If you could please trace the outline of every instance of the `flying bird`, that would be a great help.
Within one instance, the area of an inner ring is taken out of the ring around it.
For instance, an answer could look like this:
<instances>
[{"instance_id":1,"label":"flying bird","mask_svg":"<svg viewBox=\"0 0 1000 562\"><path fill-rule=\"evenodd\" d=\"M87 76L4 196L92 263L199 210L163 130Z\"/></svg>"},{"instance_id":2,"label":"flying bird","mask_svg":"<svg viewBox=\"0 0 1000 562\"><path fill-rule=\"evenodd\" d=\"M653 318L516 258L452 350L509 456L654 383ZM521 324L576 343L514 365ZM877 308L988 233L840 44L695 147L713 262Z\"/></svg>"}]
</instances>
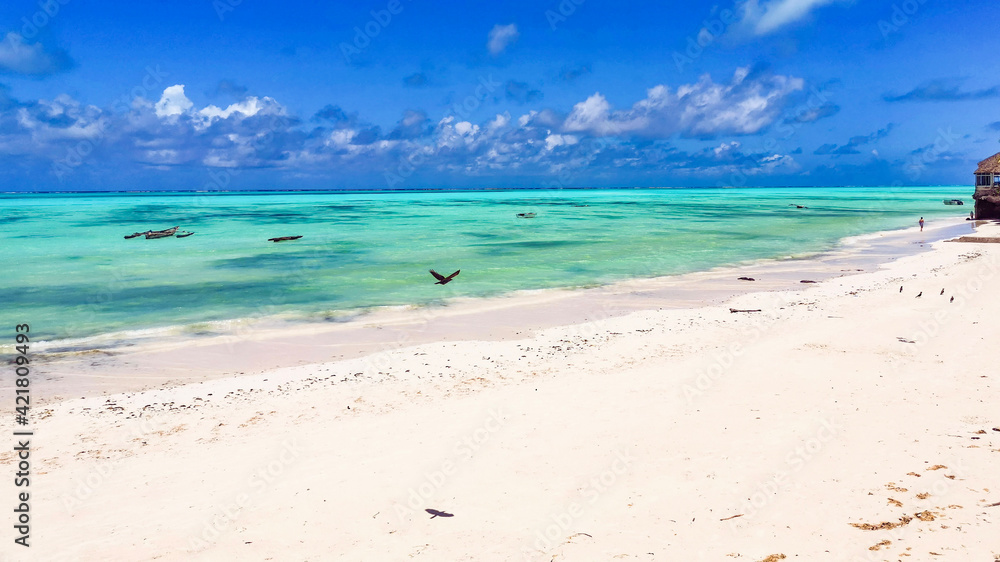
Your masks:
<instances>
[{"instance_id":1,"label":"flying bird","mask_svg":"<svg viewBox=\"0 0 1000 562\"><path fill-rule=\"evenodd\" d=\"M447 277L442 275L431 269L430 272L437 280L436 284L444 285L452 281L460 272L460 270L456 271Z\"/></svg>"},{"instance_id":2,"label":"flying bird","mask_svg":"<svg viewBox=\"0 0 1000 562\"><path fill-rule=\"evenodd\" d=\"M922 296L922 292L923 291L919 292L917 296L914 298L920 298Z\"/></svg>"}]
</instances>

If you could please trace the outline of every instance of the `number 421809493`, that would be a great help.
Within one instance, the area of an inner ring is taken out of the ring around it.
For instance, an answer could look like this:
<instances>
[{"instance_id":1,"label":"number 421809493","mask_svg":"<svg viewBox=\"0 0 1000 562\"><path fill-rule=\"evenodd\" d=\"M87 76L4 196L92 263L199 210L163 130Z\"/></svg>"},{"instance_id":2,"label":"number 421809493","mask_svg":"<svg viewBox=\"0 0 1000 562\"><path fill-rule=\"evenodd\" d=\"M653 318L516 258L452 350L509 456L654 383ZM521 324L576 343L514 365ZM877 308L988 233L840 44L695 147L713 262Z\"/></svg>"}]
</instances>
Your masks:
<instances>
[{"instance_id":1,"label":"number 421809493","mask_svg":"<svg viewBox=\"0 0 1000 562\"><path fill-rule=\"evenodd\" d=\"M20 324L15 327L16 334L15 338L16 344L15 348L18 353L13 360L16 365L16 402L17 422L22 425L26 425L30 401L29 378L30 370L28 366L30 362L28 357L29 341L28 333L31 328L26 324Z\"/></svg>"}]
</instances>

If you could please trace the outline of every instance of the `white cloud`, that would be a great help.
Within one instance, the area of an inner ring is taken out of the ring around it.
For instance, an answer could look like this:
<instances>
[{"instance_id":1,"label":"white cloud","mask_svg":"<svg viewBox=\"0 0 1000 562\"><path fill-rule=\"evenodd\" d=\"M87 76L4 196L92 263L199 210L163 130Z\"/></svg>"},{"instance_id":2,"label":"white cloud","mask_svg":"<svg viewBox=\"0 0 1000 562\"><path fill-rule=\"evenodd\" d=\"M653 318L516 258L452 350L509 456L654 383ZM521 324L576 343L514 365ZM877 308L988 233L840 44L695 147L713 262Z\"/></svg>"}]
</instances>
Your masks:
<instances>
[{"instance_id":1,"label":"white cloud","mask_svg":"<svg viewBox=\"0 0 1000 562\"><path fill-rule=\"evenodd\" d=\"M193 102L187 98L184 92L184 85L176 85L165 88L160 100L155 105L155 112L158 117L168 117L182 114L186 112L193 106Z\"/></svg>"},{"instance_id":2,"label":"white cloud","mask_svg":"<svg viewBox=\"0 0 1000 562\"><path fill-rule=\"evenodd\" d=\"M735 141L728 143L723 143L719 146L713 149L713 151L716 157L721 157L729 155L734 153L740 148L741 144Z\"/></svg>"},{"instance_id":3,"label":"white cloud","mask_svg":"<svg viewBox=\"0 0 1000 562\"><path fill-rule=\"evenodd\" d=\"M551 150L558 146L570 146L578 143L578 138L572 135L549 134L545 139L546 147L547 150Z\"/></svg>"},{"instance_id":4,"label":"white cloud","mask_svg":"<svg viewBox=\"0 0 1000 562\"><path fill-rule=\"evenodd\" d=\"M260 111L261 106L257 97L250 97L243 101L232 104L225 109L221 109L214 105L210 105L200 110L198 113L209 121L219 118L224 119L228 118L236 112L245 117L253 116Z\"/></svg>"},{"instance_id":5,"label":"white cloud","mask_svg":"<svg viewBox=\"0 0 1000 562\"><path fill-rule=\"evenodd\" d=\"M501 25L497 24L492 29L489 34L487 46L489 51L492 55L498 55L504 51L506 47L517 40L519 36L516 24Z\"/></svg>"},{"instance_id":6,"label":"white cloud","mask_svg":"<svg viewBox=\"0 0 1000 562\"><path fill-rule=\"evenodd\" d=\"M47 75L63 70L71 66L69 58L63 51L47 52L41 43L27 44L21 35L15 32L9 32L0 43L0 71L4 71L28 75Z\"/></svg>"},{"instance_id":7,"label":"white cloud","mask_svg":"<svg viewBox=\"0 0 1000 562\"><path fill-rule=\"evenodd\" d=\"M742 6L742 20L737 24L737 28L756 36L763 36L772 33L785 26L803 19L816 8L836 2L841 0L763 0L746 0Z\"/></svg>"},{"instance_id":8,"label":"white cloud","mask_svg":"<svg viewBox=\"0 0 1000 562\"><path fill-rule=\"evenodd\" d=\"M599 136L632 135L657 138L665 138L675 134L692 137L709 137L721 134L754 134L775 121L778 117L788 95L803 88L803 79L774 75L751 77L749 68L738 68L728 84L715 84L707 74L702 76L697 83L682 85L673 92L664 84L648 89L646 98L637 102L628 110L612 111L610 103L598 92L576 105L563 124L563 129L572 132L586 132Z\"/></svg>"},{"instance_id":9,"label":"white cloud","mask_svg":"<svg viewBox=\"0 0 1000 562\"><path fill-rule=\"evenodd\" d=\"M29 132L34 143L46 143L66 140L71 141L76 140L97 138L104 134L107 120L96 106L84 106L63 93L52 101L40 100L31 107L20 107L15 112L18 125L25 131Z\"/></svg>"}]
</instances>

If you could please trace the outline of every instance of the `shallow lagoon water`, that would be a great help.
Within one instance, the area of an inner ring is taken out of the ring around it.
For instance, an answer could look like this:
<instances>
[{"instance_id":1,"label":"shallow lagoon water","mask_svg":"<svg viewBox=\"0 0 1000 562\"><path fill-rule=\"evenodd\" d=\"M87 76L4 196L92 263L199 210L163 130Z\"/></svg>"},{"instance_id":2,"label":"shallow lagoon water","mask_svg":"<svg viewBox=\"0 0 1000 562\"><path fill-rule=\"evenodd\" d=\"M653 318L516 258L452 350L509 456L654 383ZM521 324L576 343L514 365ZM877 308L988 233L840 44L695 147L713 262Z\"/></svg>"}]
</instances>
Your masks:
<instances>
[{"instance_id":1,"label":"shallow lagoon water","mask_svg":"<svg viewBox=\"0 0 1000 562\"><path fill-rule=\"evenodd\" d=\"M720 188L382 192L281 192L197 194L10 194L0 196L0 236L5 274L0 280L0 319L6 326L28 322L37 338L53 340L170 326L202 327L207 322L276 315L293 320L337 320L374 307L431 304L455 297L489 297L521 290L599 285L631 278L678 274L765 259L798 258L834 248L845 237L914 226L920 215L929 221L966 216L972 205L944 206L942 199L968 198L968 186L873 188ZM185 239L124 240L125 234L175 226L197 233ZM434 285L429 268L447 274L461 268L460 277L446 286ZM302 234L302 240L272 244L268 237ZM535 219L517 218L517 213L536 213Z\"/></svg>"}]
</instances>

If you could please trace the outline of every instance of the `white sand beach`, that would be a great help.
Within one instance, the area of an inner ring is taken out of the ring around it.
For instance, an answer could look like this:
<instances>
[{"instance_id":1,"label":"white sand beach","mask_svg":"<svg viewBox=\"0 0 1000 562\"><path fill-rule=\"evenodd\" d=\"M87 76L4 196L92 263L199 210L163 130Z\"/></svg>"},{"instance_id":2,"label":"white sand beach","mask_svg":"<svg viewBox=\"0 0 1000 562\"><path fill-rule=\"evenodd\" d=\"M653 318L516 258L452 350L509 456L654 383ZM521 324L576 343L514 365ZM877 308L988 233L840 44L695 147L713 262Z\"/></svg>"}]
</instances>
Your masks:
<instances>
[{"instance_id":1,"label":"white sand beach","mask_svg":"<svg viewBox=\"0 0 1000 562\"><path fill-rule=\"evenodd\" d=\"M142 361L184 365L186 351L210 366L232 359L224 378L199 371L187 381L165 369L146 391L113 377L107 384L83 383L79 395L42 396L51 385L40 384L33 413L30 551L7 540L0 551L7 560L660 560L955 560L993 560L1000 556L1000 411L995 336L1000 330L1000 243L937 242L931 250L876 267L838 262L800 279L768 276L768 265L732 270L758 279L689 298L667 289L634 295L628 306L593 300L584 318L565 312L578 295L536 303L542 319L525 316L523 328L485 312L467 319L466 337L438 337L432 327L417 337L371 337L367 354L311 346L308 334L292 335L302 352L251 333L238 342L199 349L172 348L115 364L113 372L144 368ZM73 370L64 363L36 369L54 382L72 379ZM999 226L985 223L974 236L997 237ZM0 455L6 467L16 458L10 450Z\"/></svg>"}]
</instances>

